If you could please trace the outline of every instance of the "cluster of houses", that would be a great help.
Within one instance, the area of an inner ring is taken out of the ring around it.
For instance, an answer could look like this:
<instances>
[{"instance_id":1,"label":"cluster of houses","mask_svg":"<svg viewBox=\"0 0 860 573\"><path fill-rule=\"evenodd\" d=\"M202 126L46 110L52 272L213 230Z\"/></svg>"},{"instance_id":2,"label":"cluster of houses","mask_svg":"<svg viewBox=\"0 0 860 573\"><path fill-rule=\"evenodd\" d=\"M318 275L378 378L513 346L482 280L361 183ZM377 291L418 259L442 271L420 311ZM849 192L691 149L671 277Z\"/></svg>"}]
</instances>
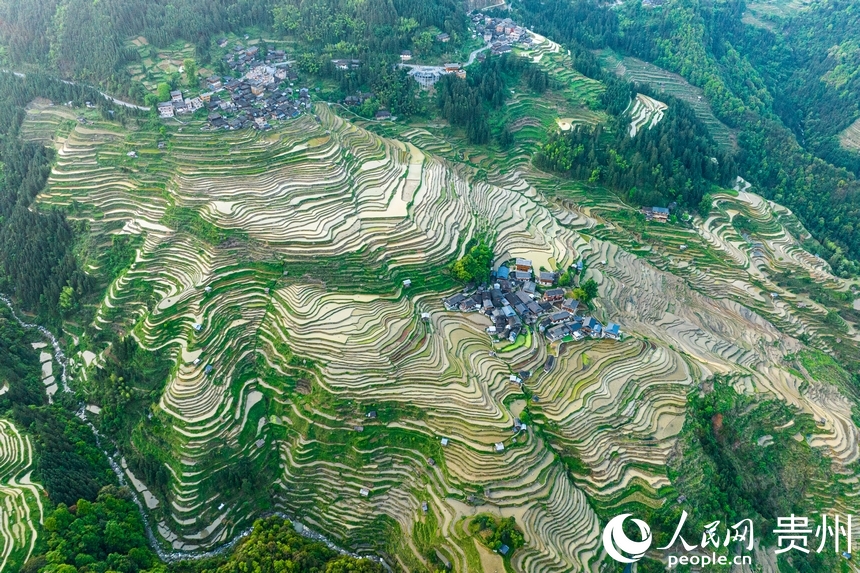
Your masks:
<instances>
[{"instance_id":1,"label":"cluster of houses","mask_svg":"<svg viewBox=\"0 0 860 573\"><path fill-rule=\"evenodd\" d=\"M668 208L660 207L645 207L640 210L645 216L647 221L651 221L664 223L668 222L670 211Z\"/></svg>"},{"instance_id":2,"label":"cluster of houses","mask_svg":"<svg viewBox=\"0 0 860 573\"><path fill-rule=\"evenodd\" d=\"M209 111L208 124L211 129L240 129L246 127L265 129L269 128L269 120L282 120L294 118L312 107L308 88L295 90L291 87L279 89L280 84L288 78L287 69L261 65L250 70L240 79L214 76L207 78L206 83L210 91L193 98L184 98L181 91L171 92L171 101L158 104L159 115L163 118L170 118L183 113L192 113L204 107Z\"/></svg>"},{"instance_id":3,"label":"cluster of houses","mask_svg":"<svg viewBox=\"0 0 860 573\"><path fill-rule=\"evenodd\" d=\"M476 13L471 18L474 25L476 34L483 37L484 41L491 45L491 54L496 55L506 53L511 51L513 45L518 44L526 48L532 45L533 39L529 31L517 24L510 18L495 18Z\"/></svg>"},{"instance_id":4,"label":"cluster of houses","mask_svg":"<svg viewBox=\"0 0 860 573\"><path fill-rule=\"evenodd\" d=\"M282 50L269 50L263 55L258 46L250 46L246 48L242 44L238 43L233 47L232 52L226 54L223 59L226 66L235 72L244 73L263 64L280 66L286 64L286 53ZM225 47L228 40L222 39L219 43L219 47Z\"/></svg>"},{"instance_id":5,"label":"cluster of houses","mask_svg":"<svg viewBox=\"0 0 860 573\"><path fill-rule=\"evenodd\" d=\"M160 118L171 118L178 115L191 114L205 107L209 112L208 120L210 128L237 129L250 126L261 129L268 128L269 119L285 119L297 117L301 112L310 108L310 98L306 88L294 92L293 88L279 89L282 83L295 81L299 77L286 60L286 53L282 50L270 50L263 55L257 46L245 47L237 43L231 52L224 56L224 62L232 70L243 74L241 78L227 78L215 75L206 78L204 92L194 97L185 97L179 89L170 93L170 101L159 103L157 107ZM225 47L228 41L221 38L218 46Z\"/></svg>"},{"instance_id":6,"label":"cluster of houses","mask_svg":"<svg viewBox=\"0 0 860 573\"><path fill-rule=\"evenodd\" d=\"M170 101L159 103L157 107L160 118L171 118L177 115L187 114L191 114L204 107L210 100L212 93L208 92L195 97L184 97L181 90L170 91Z\"/></svg>"},{"instance_id":7,"label":"cluster of houses","mask_svg":"<svg viewBox=\"0 0 860 573\"><path fill-rule=\"evenodd\" d=\"M620 325L611 322L605 326L593 317L576 315L580 307L579 302L573 299L565 299L558 311L551 314L542 321L539 328L549 341L553 342L560 341L579 341L586 337L597 338L606 338L616 340L621 338Z\"/></svg>"},{"instance_id":8,"label":"cluster of houses","mask_svg":"<svg viewBox=\"0 0 860 573\"><path fill-rule=\"evenodd\" d=\"M492 55L498 55L510 52L515 43L527 49L532 45L533 39L530 32L521 26L517 25L511 18L494 18L478 13L471 17L475 35L482 37L489 46ZM453 74L462 79L466 79L466 71L460 63L448 63L441 66L412 66L409 75L423 88L429 88L439 81L444 75ZM401 62L411 61L413 56L411 51L405 49L400 56ZM451 39L448 34L442 34L436 35L436 41L447 42ZM484 61L486 57L486 52L479 52L476 57L478 61Z\"/></svg>"},{"instance_id":9,"label":"cluster of houses","mask_svg":"<svg viewBox=\"0 0 860 573\"><path fill-rule=\"evenodd\" d=\"M471 293L458 293L443 301L447 310L457 310L465 312L483 312L494 322L487 330L490 335L513 342L527 325L538 325L538 330L552 342L580 340L585 337L620 339L621 334L619 325L611 323L604 327L596 318L578 316L578 312L582 307L578 301L565 297L565 290L554 286L559 278L557 273L545 271L535 272L529 259L517 258L512 266L501 266L493 274L493 287L482 286Z\"/></svg>"}]
</instances>

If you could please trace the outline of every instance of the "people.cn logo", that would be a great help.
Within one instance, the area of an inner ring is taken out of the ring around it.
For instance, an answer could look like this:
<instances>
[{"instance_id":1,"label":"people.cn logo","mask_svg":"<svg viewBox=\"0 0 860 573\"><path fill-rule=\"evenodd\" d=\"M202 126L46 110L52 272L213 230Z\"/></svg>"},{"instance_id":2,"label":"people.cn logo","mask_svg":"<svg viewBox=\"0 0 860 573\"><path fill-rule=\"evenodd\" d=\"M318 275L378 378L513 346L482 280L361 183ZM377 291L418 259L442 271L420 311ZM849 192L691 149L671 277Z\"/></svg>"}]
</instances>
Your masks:
<instances>
[{"instance_id":1,"label":"people.cn logo","mask_svg":"<svg viewBox=\"0 0 860 573\"><path fill-rule=\"evenodd\" d=\"M623 530L624 521L632 514L622 514L611 519L606 526L603 533L603 546L608 555L618 562L623 563L633 563L641 559L652 544L652 535L649 526L643 521L635 518L631 521L638 526L641 536L641 541L635 541L630 539Z\"/></svg>"}]
</instances>

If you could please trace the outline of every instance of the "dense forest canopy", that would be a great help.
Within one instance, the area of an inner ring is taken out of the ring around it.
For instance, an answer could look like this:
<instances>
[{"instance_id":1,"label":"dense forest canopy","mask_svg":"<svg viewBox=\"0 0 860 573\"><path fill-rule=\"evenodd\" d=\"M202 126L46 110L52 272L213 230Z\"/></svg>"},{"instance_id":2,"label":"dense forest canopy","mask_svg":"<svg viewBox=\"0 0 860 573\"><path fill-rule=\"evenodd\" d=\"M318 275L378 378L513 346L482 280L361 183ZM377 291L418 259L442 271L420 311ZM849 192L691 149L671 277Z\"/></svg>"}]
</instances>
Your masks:
<instances>
[{"instance_id":1,"label":"dense forest canopy","mask_svg":"<svg viewBox=\"0 0 860 573\"><path fill-rule=\"evenodd\" d=\"M165 46L180 38L206 47L213 34L250 26L268 26L271 22L272 2L247 0L202 2L195 0L160 0L141 2L130 0L103 0L95 3L88 0L4 0L0 5L0 38L7 47L11 64L38 63L50 66L65 75L98 82L106 81L116 70L119 64L136 55L122 47L126 37L142 35L155 45Z\"/></svg>"},{"instance_id":2,"label":"dense forest canopy","mask_svg":"<svg viewBox=\"0 0 860 573\"><path fill-rule=\"evenodd\" d=\"M549 140L535 156L535 164L539 167L568 175L578 179L602 184L626 194L634 204L659 206L677 203L696 210L712 187L729 187L738 173L732 155L718 147L705 127L686 103L676 98L664 98L669 106L664 118L652 129L642 130L635 138L628 135L629 116L620 113L607 131L599 125L593 128L582 127L551 135ZM619 89L618 93L625 102L629 94ZM614 92L608 90L605 97L611 97ZM614 104L607 102L610 109Z\"/></svg>"},{"instance_id":3,"label":"dense forest canopy","mask_svg":"<svg viewBox=\"0 0 860 573\"><path fill-rule=\"evenodd\" d=\"M467 140L472 143L484 144L489 143L492 137L489 121L489 115L492 111L500 109L508 98L510 86L520 80L530 89L536 93L543 93L549 85L548 75L536 65L525 58L505 54L498 58L487 59L471 68L466 80L449 75L443 77L436 87L436 103L440 115L453 125L464 128Z\"/></svg>"},{"instance_id":4,"label":"dense forest canopy","mask_svg":"<svg viewBox=\"0 0 860 573\"><path fill-rule=\"evenodd\" d=\"M827 0L816 3L814 9L801 11L793 18L779 24L773 29L740 25L736 20L730 22L732 38L754 66L773 96L773 109L797 137L802 144L824 159L860 174L860 154L840 149L837 135L860 116L860 38L856 35L860 25L860 5L849 0Z\"/></svg>"}]
</instances>

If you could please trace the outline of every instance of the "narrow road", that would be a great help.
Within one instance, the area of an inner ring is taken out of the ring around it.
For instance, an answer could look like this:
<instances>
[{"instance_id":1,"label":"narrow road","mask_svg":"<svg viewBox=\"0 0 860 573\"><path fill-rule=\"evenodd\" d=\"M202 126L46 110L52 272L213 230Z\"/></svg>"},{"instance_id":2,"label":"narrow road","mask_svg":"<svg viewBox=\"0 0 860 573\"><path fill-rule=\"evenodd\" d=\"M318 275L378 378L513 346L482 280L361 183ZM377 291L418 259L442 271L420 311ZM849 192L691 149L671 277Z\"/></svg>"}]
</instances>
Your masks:
<instances>
[{"instance_id":1,"label":"narrow road","mask_svg":"<svg viewBox=\"0 0 860 573\"><path fill-rule=\"evenodd\" d=\"M467 62L464 65L464 67L470 66L472 64L479 53L486 50L490 48L489 44L472 52L471 52Z\"/></svg>"},{"instance_id":2,"label":"narrow road","mask_svg":"<svg viewBox=\"0 0 860 573\"><path fill-rule=\"evenodd\" d=\"M433 70L443 73L445 69L444 66L412 64L401 63L397 66L403 68ZM462 67L470 66L475 60L478 54L490 48L489 44L481 48L477 49L470 53L467 63L461 64Z\"/></svg>"},{"instance_id":3,"label":"narrow road","mask_svg":"<svg viewBox=\"0 0 860 573\"><path fill-rule=\"evenodd\" d=\"M150 111L152 107L146 106L142 106L119 99L99 90L96 87L68 80L53 78L54 79L68 85L78 85L92 89L98 92L100 95L113 104L122 106L128 108L143 111ZM26 74L6 69L2 69L0 72L9 73L22 78L26 77Z\"/></svg>"}]
</instances>

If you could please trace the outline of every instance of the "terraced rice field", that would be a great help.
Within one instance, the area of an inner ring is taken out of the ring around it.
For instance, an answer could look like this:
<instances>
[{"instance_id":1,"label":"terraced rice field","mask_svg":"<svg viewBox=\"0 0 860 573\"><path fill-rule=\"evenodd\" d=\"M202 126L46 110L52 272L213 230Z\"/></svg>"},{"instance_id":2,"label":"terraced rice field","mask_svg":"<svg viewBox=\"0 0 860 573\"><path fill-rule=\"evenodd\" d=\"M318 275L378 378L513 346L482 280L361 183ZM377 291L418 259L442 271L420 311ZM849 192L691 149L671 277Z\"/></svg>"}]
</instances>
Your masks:
<instances>
[{"instance_id":1,"label":"terraced rice field","mask_svg":"<svg viewBox=\"0 0 860 573\"><path fill-rule=\"evenodd\" d=\"M609 508L627 498L633 487L642 503L661 504L658 489L669 483L664 464L683 424L686 394L711 373L734 373L742 390L776 395L826 421L813 443L826 447L848 477L860 454L849 401L833 390L786 368L783 356L802 347L779 329L814 333L815 319L791 310L788 293L775 304L768 295L767 265L797 265L838 286L827 267L799 247L792 215L746 190L718 197L718 214L686 230L666 227L661 244L685 242L692 247L677 256L646 249L600 216L601 210L625 210L591 189L553 202L567 191L545 176L531 172L519 156L477 159L487 173L444 159L451 147L425 129L401 127L400 140L375 135L318 104L315 113L269 132L206 133L192 124L163 136L103 122L81 125L33 106L24 125L25 133L44 138L54 124L58 158L39 204L65 207L101 238L120 233L144 237L134 264L111 285L94 322L131 331L146 348L168 348L177 363L155 415L169 433L170 494L146 502L164 543L178 549L210 548L235 536L258 511L255 498L217 488L213 478L232 464L275 468L272 503L309 526L358 551L386 551L407 570L422 567L427 542L449 555L457 571L480 571L482 558L463 523L481 511L516 517L528 543L510 558L514 571L585 571L602 559L596 506ZM581 258L601 289L594 316L619 322L629 338L623 342L589 341L565 346L552 373L542 373L548 348L541 336L493 356L485 316L446 312L440 300L457 289L441 270L464 252L467 241L485 231L496 233L496 262L523 256L539 266L564 268ZM747 262L754 247L739 244L724 220L736 209L761 220L763 263ZM510 431L526 400L509 375L523 369L535 371L528 388L539 397L529 408L544 431ZM591 476L572 476L556 455L560 450L573 453L591 469ZM214 449L231 453L213 460Z\"/></svg>"},{"instance_id":2,"label":"terraced rice field","mask_svg":"<svg viewBox=\"0 0 860 573\"><path fill-rule=\"evenodd\" d=\"M747 4L747 9L754 14L775 17L790 17L809 6L813 0L757 0Z\"/></svg>"},{"instance_id":3,"label":"terraced rice field","mask_svg":"<svg viewBox=\"0 0 860 573\"><path fill-rule=\"evenodd\" d=\"M147 39L142 35L128 40L127 47L138 52L141 62L129 65L125 68L132 80L141 82L147 90L154 93L159 83L167 81L169 75L180 70L185 59L195 59L195 49L191 43L177 42L166 48L156 48L150 45Z\"/></svg>"},{"instance_id":4,"label":"terraced rice field","mask_svg":"<svg viewBox=\"0 0 860 573\"><path fill-rule=\"evenodd\" d=\"M537 109L547 108L550 121L543 124L544 128L555 128L556 122L563 131L575 125L593 125L606 120L604 112L595 112L590 108L600 97L604 89L601 83L586 77L574 70L570 56L558 44L536 34L534 43L529 50L516 49L516 54L530 59L537 64L563 87L552 92L559 95L555 100L547 100L546 95L537 97L515 96Z\"/></svg>"},{"instance_id":5,"label":"terraced rice field","mask_svg":"<svg viewBox=\"0 0 860 573\"><path fill-rule=\"evenodd\" d=\"M854 123L843 131L840 135L840 143L844 148L856 151L860 151L860 117Z\"/></svg>"},{"instance_id":6,"label":"terraced rice field","mask_svg":"<svg viewBox=\"0 0 860 573\"><path fill-rule=\"evenodd\" d=\"M693 109L698 117L707 127L712 136L720 144L724 146L734 146L735 135L729 128L715 117L711 108L701 89L690 84L680 76L669 72L647 62L631 57L621 57L608 49L600 52L598 56L606 69L612 70L618 75L639 83L647 84L658 91L667 93L688 103Z\"/></svg>"},{"instance_id":7,"label":"terraced rice field","mask_svg":"<svg viewBox=\"0 0 860 573\"><path fill-rule=\"evenodd\" d=\"M632 103L632 108L630 111L631 121L629 133L631 137L635 137L638 131L645 129L651 129L663 119L664 111L669 107L662 102L656 100L642 94L637 94Z\"/></svg>"},{"instance_id":8,"label":"terraced rice field","mask_svg":"<svg viewBox=\"0 0 860 573\"><path fill-rule=\"evenodd\" d=\"M33 468L33 448L29 437L23 434L10 422L0 418L0 571L9 571L18 570L33 552L44 515L41 499L44 491L30 479Z\"/></svg>"}]
</instances>

